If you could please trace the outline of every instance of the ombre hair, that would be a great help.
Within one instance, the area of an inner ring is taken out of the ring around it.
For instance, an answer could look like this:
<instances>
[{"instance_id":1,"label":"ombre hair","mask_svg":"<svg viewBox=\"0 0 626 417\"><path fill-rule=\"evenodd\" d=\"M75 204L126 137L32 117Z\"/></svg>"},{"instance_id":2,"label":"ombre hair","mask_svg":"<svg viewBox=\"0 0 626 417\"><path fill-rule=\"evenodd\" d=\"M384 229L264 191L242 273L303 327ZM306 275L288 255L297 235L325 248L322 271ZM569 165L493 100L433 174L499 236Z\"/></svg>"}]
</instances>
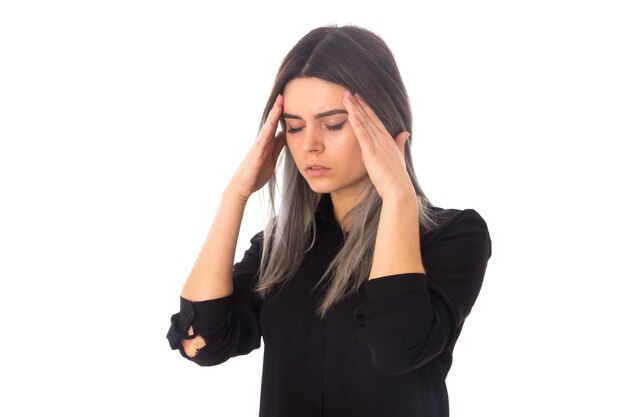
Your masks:
<instances>
[{"instance_id":1,"label":"ombre hair","mask_svg":"<svg viewBox=\"0 0 626 417\"><path fill-rule=\"evenodd\" d=\"M412 117L409 98L392 53L384 41L372 31L353 25L338 26L329 25L309 31L288 53L280 66L260 123L259 132L267 118L278 94L282 94L287 83L296 78L315 77L344 87L353 92L358 92L378 116L393 138L404 131L412 132ZM315 210L322 194L313 191L299 171L287 145L285 144L283 158L283 188L279 215L275 212L276 176L274 172L266 185L268 191L271 210L267 224L262 234L263 242L259 278L254 291L263 298L278 284L283 285L295 275L306 252L312 248L316 237ZM344 232L344 244L315 286L325 281L326 294L316 310L318 316L323 319L333 304L357 292L360 286L368 280L372 265L374 247L382 204L382 200L370 180L357 205L346 214L351 226L348 234ZM412 136L406 141L404 155L406 167L418 199L420 229L427 231L437 226L431 203L422 190L415 175L411 153ZM280 118L281 130L286 131L285 120Z\"/></svg>"}]
</instances>

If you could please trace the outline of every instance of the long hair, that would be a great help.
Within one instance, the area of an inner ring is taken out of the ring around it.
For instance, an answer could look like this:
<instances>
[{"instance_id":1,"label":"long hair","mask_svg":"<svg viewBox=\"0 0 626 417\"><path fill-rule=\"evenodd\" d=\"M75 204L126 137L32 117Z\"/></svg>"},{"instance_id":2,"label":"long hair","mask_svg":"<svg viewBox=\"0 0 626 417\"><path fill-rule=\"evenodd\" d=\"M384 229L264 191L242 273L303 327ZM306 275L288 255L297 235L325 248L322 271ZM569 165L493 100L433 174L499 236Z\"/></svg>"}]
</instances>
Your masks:
<instances>
[{"instance_id":1,"label":"long hair","mask_svg":"<svg viewBox=\"0 0 626 417\"><path fill-rule=\"evenodd\" d=\"M277 95L282 94L287 83L294 78L315 77L342 86L353 92L358 92L379 117L393 138L403 131L412 132L412 117L409 98L392 53L384 41L372 31L353 25L329 25L309 31L287 54L279 69L259 127L259 132L267 118ZM297 271L304 255L314 244L316 233L315 210L322 195L313 191L298 170L292 155L285 144L283 163L283 187L280 211L277 216L275 210L276 176L274 171L267 184L271 210L263 235L262 251L259 278L254 291L263 298L278 284L284 285ZM343 245L316 285L325 282L326 293L315 313L324 318L333 304L358 291L359 287L368 279L372 264L374 245L383 201L370 181L357 205L345 215L351 225L349 233L344 233ZM422 190L415 175L411 153L412 136L406 141L404 154L407 170L418 199L420 229L429 230L437 226L431 203ZM280 118L281 130L286 131L285 120Z\"/></svg>"}]
</instances>

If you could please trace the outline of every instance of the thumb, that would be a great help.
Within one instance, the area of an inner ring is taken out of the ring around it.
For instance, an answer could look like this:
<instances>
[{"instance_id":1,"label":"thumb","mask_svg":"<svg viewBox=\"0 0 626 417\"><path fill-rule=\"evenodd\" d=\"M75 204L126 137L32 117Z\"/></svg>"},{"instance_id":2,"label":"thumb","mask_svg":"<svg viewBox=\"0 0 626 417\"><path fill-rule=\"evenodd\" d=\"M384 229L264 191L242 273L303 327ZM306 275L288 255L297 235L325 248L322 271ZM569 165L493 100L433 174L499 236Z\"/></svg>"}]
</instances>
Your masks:
<instances>
[{"instance_id":1,"label":"thumb","mask_svg":"<svg viewBox=\"0 0 626 417\"><path fill-rule=\"evenodd\" d=\"M273 142L272 155L274 161L276 161L277 160L280 153L286 143L285 137L285 133L281 130L275 136L275 138Z\"/></svg>"},{"instance_id":2,"label":"thumb","mask_svg":"<svg viewBox=\"0 0 626 417\"><path fill-rule=\"evenodd\" d=\"M396 142L402 155L404 156L404 151L406 142L410 136L410 132L403 132L398 135Z\"/></svg>"}]
</instances>

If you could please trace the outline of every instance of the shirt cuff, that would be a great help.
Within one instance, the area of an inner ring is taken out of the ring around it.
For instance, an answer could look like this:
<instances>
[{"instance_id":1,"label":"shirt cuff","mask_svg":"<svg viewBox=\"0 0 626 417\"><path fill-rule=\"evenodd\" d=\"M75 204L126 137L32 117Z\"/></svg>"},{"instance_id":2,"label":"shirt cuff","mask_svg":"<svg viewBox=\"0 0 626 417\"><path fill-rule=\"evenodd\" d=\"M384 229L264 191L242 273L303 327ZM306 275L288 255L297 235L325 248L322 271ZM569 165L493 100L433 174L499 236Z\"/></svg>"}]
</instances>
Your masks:
<instances>
[{"instance_id":1,"label":"shirt cuff","mask_svg":"<svg viewBox=\"0 0 626 417\"><path fill-rule=\"evenodd\" d=\"M368 280L364 285L365 293L368 299L376 299L398 295L412 291L424 289L427 287L426 279L426 275L422 273L404 273L398 274L390 275Z\"/></svg>"},{"instance_id":2,"label":"shirt cuff","mask_svg":"<svg viewBox=\"0 0 626 417\"><path fill-rule=\"evenodd\" d=\"M172 349L179 349L181 340L194 338L195 336L219 325L227 318L231 311L232 301L233 296L231 295L215 299L196 302L180 297L180 311L171 317L171 325L167 335L170 345ZM193 335L188 335L189 326L193 326Z\"/></svg>"},{"instance_id":3,"label":"shirt cuff","mask_svg":"<svg viewBox=\"0 0 626 417\"><path fill-rule=\"evenodd\" d=\"M194 335L200 334L221 324L227 317L231 310L233 296L229 295L221 298L197 302L192 302L181 297L181 311L189 311L191 315Z\"/></svg>"}]
</instances>

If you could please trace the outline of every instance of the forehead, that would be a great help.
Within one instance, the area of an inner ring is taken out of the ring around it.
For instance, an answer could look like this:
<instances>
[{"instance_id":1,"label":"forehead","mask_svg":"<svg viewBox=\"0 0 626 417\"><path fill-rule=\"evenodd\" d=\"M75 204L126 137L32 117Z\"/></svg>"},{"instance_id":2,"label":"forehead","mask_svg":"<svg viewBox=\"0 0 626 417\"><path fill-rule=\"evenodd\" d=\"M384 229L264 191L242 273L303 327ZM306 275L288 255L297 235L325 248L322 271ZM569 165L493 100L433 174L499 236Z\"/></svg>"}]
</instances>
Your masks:
<instances>
[{"instance_id":1,"label":"forehead","mask_svg":"<svg viewBox=\"0 0 626 417\"><path fill-rule=\"evenodd\" d=\"M284 112L304 116L322 112L331 108L344 108L343 101L343 94L346 87L313 77L299 78L290 80L286 85L283 93L284 99L283 108Z\"/></svg>"}]
</instances>

